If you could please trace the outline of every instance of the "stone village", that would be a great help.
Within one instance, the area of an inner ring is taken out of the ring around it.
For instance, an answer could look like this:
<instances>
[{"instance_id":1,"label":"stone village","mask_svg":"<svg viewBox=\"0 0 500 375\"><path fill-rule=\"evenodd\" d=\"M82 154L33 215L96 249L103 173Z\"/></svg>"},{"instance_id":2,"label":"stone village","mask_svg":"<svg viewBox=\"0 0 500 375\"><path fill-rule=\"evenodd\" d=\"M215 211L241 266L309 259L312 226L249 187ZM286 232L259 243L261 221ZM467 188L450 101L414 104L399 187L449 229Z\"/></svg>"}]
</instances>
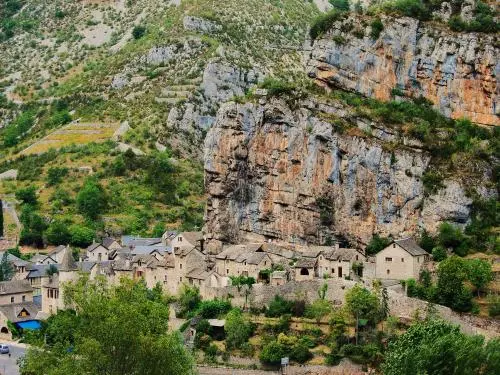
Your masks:
<instances>
[{"instance_id":1,"label":"stone village","mask_svg":"<svg viewBox=\"0 0 500 375\"><path fill-rule=\"evenodd\" d=\"M105 238L101 242L90 245L76 262L72 249L68 246L58 246L45 255L37 254L29 262L8 254L8 259L15 271L13 280L0 283L0 333L7 339L11 334L8 321L21 328L37 322L65 308L63 287L65 283L76 280L84 273L91 279L100 276L105 278L109 284L118 284L121 278L143 279L148 287L152 288L159 284L165 293L176 295L183 284L198 287L203 298L227 297L231 291L232 278L240 276L250 278L255 282L253 289L258 295L259 287L264 288L261 294L268 298L278 293L280 288L290 288L296 291L309 283L328 281L332 285L344 289L344 283L362 282L369 286L374 279L380 279L386 285L401 289L400 280L417 278L422 268L432 268L431 256L411 238L395 240L388 246L373 257L368 257L361 249L345 248L336 243L331 246L308 246L268 241L252 243L225 245L219 253L214 254L207 250L202 232L167 232L160 238L145 238L123 235L121 239Z\"/></svg>"}]
</instances>

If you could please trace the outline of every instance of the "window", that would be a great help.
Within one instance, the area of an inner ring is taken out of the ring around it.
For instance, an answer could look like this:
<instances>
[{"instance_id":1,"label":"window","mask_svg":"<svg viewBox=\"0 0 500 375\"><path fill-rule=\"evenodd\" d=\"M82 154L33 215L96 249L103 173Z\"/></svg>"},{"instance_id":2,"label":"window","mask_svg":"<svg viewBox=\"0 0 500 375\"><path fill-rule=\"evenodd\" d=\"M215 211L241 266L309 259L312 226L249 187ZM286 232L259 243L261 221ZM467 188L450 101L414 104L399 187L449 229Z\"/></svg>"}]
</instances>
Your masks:
<instances>
[{"instance_id":1,"label":"window","mask_svg":"<svg viewBox=\"0 0 500 375\"><path fill-rule=\"evenodd\" d=\"M388 268L386 272L387 274L388 276L390 274L390 270Z\"/></svg>"},{"instance_id":2,"label":"window","mask_svg":"<svg viewBox=\"0 0 500 375\"><path fill-rule=\"evenodd\" d=\"M180 282L182 282L182 277L179 278Z\"/></svg>"},{"instance_id":3,"label":"window","mask_svg":"<svg viewBox=\"0 0 500 375\"><path fill-rule=\"evenodd\" d=\"M401 258L401 262L404 262L404 258Z\"/></svg>"},{"instance_id":4,"label":"window","mask_svg":"<svg viewBox=\"0 0 500 375\"><path fill-rule=\"evenodd\" d=\"M178 252L179 251L179 247L174 247L174 252Z\"/></svg>"},{"instance_id":5,"label":"window","mask_svg":"<svg viewBox=\"0 0 500 375\"><path fill-rule=\"evenodd\" d=\"M355 258L356 260L357 262L359 258L358 259L358 255L357 254Z\"/></svg>"},{"instance_id":6,"label":"window","mask_svg":"<svg viewBox=\"0 0 500 375\"><path fill-rule=\"evenodd\" d=\"M264 261L264 265L267 265L267 261Z\"/></svg>"},{"instance_id":7,"label":"window","mask_svg":"<svg viewBox=\"0 0 500 375\"><path fill-rule=\"evenodd\" d=\"M385 260L387 262L392 262L392 257L386 257Z\"/></svg>"},{"instance_id":8,"label":"window","mask_svg":"<svg viewBox=\"0 0 500 375\"><path fill-rule=\"evenodd\" d=\"M396 246L395 242L393 245L393 248L397 247Z\"/></svg>"},{"instance_id":9,"label":"window","mask_svg":"<svg viewBox=\"0 0 500 375\"><path fill-rule=\"evenodd\" d=\"M182 238L180 235L178 238L179 243L180 242L182 242Z\"/></svg>"},{"instance_id":10,"label":"window","mask_svg":"<svg viewBox=\"0 0 500 375\"><path fill-rule=\"evenodd\" d=\"M11 303L14 303L14 297L11 297Z\"/></svg>"},{"instance_id":11,"label":"window","mask_svg":"<svg viewBox=\"0 0 500 375\"><path fill-rule=\"evenodd\" d=\"M26 297L24 294L22 297L22 302L25 302L26 301Z\"/></svg>"},{"instance_id":12,"label":"window","mask_svg":"<svg viewBox=\"0 0 500 375\"><path fill-rule=\"evenodd\" d=\"M180 269L182 269L182 264L179 264Z\"/></svg>"},{"instance_id":13,"label":"window","mask_svg":"<svg viewBox=\"0 0 500 375\"><path fill-rule=\"evenodd\" d=\"M229 269L227 269L226 272L227 276L229 273Z\"/></svg>"},{"instance_id":14,"label":"window","mask_svg":"<svg viewBox=\"0 0 500 375\"><path fill-rule=\"evenodd\" d=\"M420 263L420 257L417 257L417 262Z\"/></svg>"}]
</instances>

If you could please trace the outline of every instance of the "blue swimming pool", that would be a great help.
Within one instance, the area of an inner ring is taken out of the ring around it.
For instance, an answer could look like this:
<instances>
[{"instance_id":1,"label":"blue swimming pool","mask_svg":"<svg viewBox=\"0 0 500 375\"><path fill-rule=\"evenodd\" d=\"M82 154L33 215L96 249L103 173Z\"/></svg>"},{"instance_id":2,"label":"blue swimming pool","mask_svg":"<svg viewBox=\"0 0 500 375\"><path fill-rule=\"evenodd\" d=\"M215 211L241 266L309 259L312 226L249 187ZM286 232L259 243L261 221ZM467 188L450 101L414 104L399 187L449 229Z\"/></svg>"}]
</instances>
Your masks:
<instances>
[{"instance_id":1,"label":"blue swimming pool","mask_svg":"<svg viewBox=\"0 0 500 375\"><path fill-rule=\"evenodd\" d=\"M17 326L22 329L36 330L41 328L41 325L39 321L35 320L28 320L30 321L25 321L16 323Z\"/></svg>"}]
</instances>

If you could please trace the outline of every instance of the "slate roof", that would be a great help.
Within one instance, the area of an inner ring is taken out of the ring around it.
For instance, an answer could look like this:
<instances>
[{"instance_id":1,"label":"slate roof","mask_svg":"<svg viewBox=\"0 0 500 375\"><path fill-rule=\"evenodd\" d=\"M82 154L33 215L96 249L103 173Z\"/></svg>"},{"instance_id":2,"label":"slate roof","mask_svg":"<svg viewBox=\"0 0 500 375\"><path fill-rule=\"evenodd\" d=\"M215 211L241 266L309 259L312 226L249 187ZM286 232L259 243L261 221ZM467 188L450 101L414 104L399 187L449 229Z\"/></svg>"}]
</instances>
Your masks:
<instances>
[{"instance_id":1,"label":"slate roof","mask_svg":"<svg viewBox=\"0 0 500 375\"><path fill-rule=\"evenodd\" d=\"M417 244L411 237L403 239L393 241L401 247L411 255L413 256L428 255L428 253Z\"/></svg>"},{"instance_id":2,"label":"slate roof","mask_svg":"<svg viewBox=\"0 0 500 375\"><path fill-rule=\"evenodd\" d=\"M50 256L56 255L60 253L66 249L66 246L62 245L59 245L48 253L49 257Z\"/></svg>"},{"instance_id":3,"label":"slate roof","mask_svg":"<svg viewBox=\"0 0 500 375\"><path fill-rule=\"evenodd\" d=\"M186 274L186 278L204 280L209 276L209 272L206 271L199 268L195 268L188 273Z\"/></svg>"},{"instance_id":4,"label":"slate roof","mask_svg":"<svg viewBox=\"0 0 500 375\"><path fill-rule=\"evenodd\" d=\"M134 236L127 235L121 237L121 242L122 246L126 247L133 246L149 246L159 244L161 244L162 240L161 238L145 238Z\"/></svg>"},{"instance_id":5,"label":"slate roof","mask_svg":"<svg viewBox=\"0 0 500 375\"><path fill-rule=\"evenodd\" d=\"M181 235L186 241L195 246L196 246L200 243L199 242L203 240L203 236L202 232L198 232L200 231L196 232L182 232L178 235Z\"/></svg>"},{"instance_id":6,"label":"slate roof","mask_svg":"<svg viewBox=\"0 0 500 375\"><path fill-rule=\"evenodd\" d=\"M16 266L28 266L31 262L26 261L12 254L8 253L7 254L7 261L15 265ZM3 257L5 252L1 250L0 255L0 261Z\"/></svg>"},{"instance_id":7,"label":"slate roof","mask_svg":"<svg viewBox=\"0 0 500 375\"><path fill-rule=\"evenodd\" d=\"M41 262L49 258L55 263L57 262L54 259L48 255L38 254L36 254L30 259L32 263L36 263Z\"/></svg>"},{"instance_id":8,"label":"slate roof","mask_svg":"<svg viewBox=\"0 0 500 375\"><path fill-rule=\"evenodd\" d=\"M358 256L358 260L364 260L364 255L356 249L344 248L338 248L325 253L325 258L334 261L349 261L353 260L357 256Z\"/></svg>"},{"instance_id":9,"label":"slate roof","mask_svg":"<svg viewBox=\"0 0 500 375\"><path fill-rule=\"evenodd\" d=\"M295 265L295 268L313 268L315 267L317 263L317 259L315 258L301 258L299 259L298 259Z\"/></svg>"},{"instance_id":10,"label":"slate roof","mask_svg":"<svg viewBox=\"0 0 500 375\"><path fill-rule=\"evenodd\" d=\"M89 245L86 250L89 252L91 252L100 246L101 246L101 243L94 243L90 245Z\"/></svg>"},{"instance_id":11,"label":"slate roof","mask_svg":"<svg viewBox=\"0 0 500 375\"><path fill-rule=\"evenodd\" d=\"M60 264L59 271L72 271L77 269L77 266L72 253L71 249L68 247L65 251L62 259Z\"/></svg>"},{"instance_id":12,"label":"slate roof","mask_svg":"<svg viewBox=\"0 0 500 375\"><path fill-rule=\"evenodd\" d=\"M114 238L110 237L105 237L102 241L102 245L107 248L109 249L109 245L110 247L116 240Z\"/></svg>"},{"instance_id":13,"label":"slate roof","mask_svg":"<svg viewBox=\"0 0 500 375\"><path fill-rule=\"evenodd\" d=\"M31 265L27 278L31 278L40 277L46 276L46 272L49 268L52 265L40 264L38 265ZM53 264L52 266L57 267L55 268L59 269L59 264Z\"/></svg>"},{"instance_id":14,"label":"slate roof","mask_svg":"<svg viewBox=\"0 0 500 375\"><path fill-rule=\"evenodd\" d=\"M0 306L0 311L4 314L7 319L14 323L30 320L35 320L40 309L34 302L25 302L21 303L8 305L4 305ZM28 312L29 316L23 317L19 316L23 309L24 309Z\"/></svg>"},{"instance_id":15,"label":"slate roof","mask_svg":"<svg viewBox=\"0 0 500 375\"><path fill-rule=\"evenodd\" d=\"M32 292L33 290L28 280L15 280L11 281L6 281L0 282L0 295L5 295L9 294L22 293Z\"/></svg>"}]
</instances>

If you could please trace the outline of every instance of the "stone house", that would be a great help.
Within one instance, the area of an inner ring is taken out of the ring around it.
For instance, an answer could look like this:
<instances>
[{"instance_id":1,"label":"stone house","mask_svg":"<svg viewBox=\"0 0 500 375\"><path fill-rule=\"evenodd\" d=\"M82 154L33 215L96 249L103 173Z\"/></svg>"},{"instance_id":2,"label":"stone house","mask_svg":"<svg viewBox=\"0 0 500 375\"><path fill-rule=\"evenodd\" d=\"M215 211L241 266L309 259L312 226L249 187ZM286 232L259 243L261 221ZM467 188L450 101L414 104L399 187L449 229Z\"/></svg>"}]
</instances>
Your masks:
<instances>
[{"instance_id":1,"label":"stone house","mask_svg":"<svg viewBox=\"0 0 500 375\"><path fill-rule=\"evenodd\" d=\"M48 273L51 268L51 264L36 264L31 266L26 278L30 284L33 289L33 296L36 297L41 295L42 279L48 279L49 275ZM59 266L58 264L53 264L53 269L57 270Z\"/></svg>"},{"instance_id":2,"label":"stone house","mask_svg":"<svg viewBox=\"0 0 500 375\"><path fill-rule=\"evenodd\" d=\"M263 250L261 244L246 244L244 245L231 245L226 248L220 253L215 256L215 268L217 273L226 277L233 276L243 276L252 277L257 281L264 281L262 271L272 269L273 262L268 253Z\"/></svg>"},{"instance_id":3,"label":"stone house","mask_svg":"<svg viewBox=\"0 0 500 375\"><path fill-rule=\"evenodd\" d=\"M53 314L60 310L65 309L64 298L63 285L68 282L77 280L79 271L76 262L75 262L70 248L68 247L65 251L61 262L59 265L58 273L52 275L47 278L42 280L41 291L42 289L42 312L49 314Z\"/></svg>"},{"instance_id":4,"label":"stone house","mask_svg":"<svg viewBox=\"0 0 500 375\"><path fill-rule=\"evenodd\" d=\"M181 232L171 240L171 246L175 254L176 253L185 248L197 247L203 254L204 250L204 238L202 232Z\"/></svg>"},{"instance_id":5,"label":"stone house","mask_svg":"<svg viewBox=\"0 0 500 375\"><path fill-rule=\"evenodd\" d=\"M172 241L177 237L178 233L174 231L166 231L162 236L162 244L166 246L172 246Z\"/></svg>"},{"instance_id":6,"label":"stone house","mask_svg":"<svg viewBox=\"0 0 500 375\"><path fill-rule=\"evenodd\" d=\"M110 251L116 250L122 247L120 243L115 239L111 237L105 237L102 241L102 245Z\"/></svg>"},{"instance_id":7,"label":"stone house","mask_svg":"<svg viewBox=\"0 0 500 375\"><path fill-rule=\"evenodd\" d=\"M66 251L69 247L68 246L60 245L59 245L48 253L47 255L51 258L57 262L55 263L61 263L63 258Z\"/></svg>"},{"instance_id":8,"label":"stone house","mask_svg":"<svg viewBox=\"0 0 500 375\"><path fill-rule=\"evenodd\" d=\"M33 302L33 289L28 280L16 280L12 281L6 281L0 282L0 305L7 305L19 303L29 302Z\"/></svg>"},{"instance_id":9,"label":"stone house","mask_svg":"<svg viewBox=\"0 0 500 375\"><path fill-rule=\"evenodd\" d=\"M330 276L328 277L346 278L348 277L352 279L356 277L361 277L363 276L362 272L366 258L363 253L356 249L342 248L335 246L335 247L321 253L318 257L318 273L319 277L323 277ZM356 272L352 269L356 269Z\"/></svg>"},{"instance_id":10,"label":"stone house","mask_svg":"<svg viewBox=\"0 0 500 375\"><path fill-rule=\"evenodd\" d=\"M288 276L287 271L273 271L271 275L270 285L275 286L279 286L283 285L288 282Z\"/></svg>"},{"instance_id":11,"label":"stone house","mask_svg":"<svg viewBox=\"0 0 500 375\"><path fill-rule=\"evenodd\" d=\"M318 276L318 258L313 258L305 257L297 260L294 267L295 269L295 280L298 281L311 280Z\"/></svg>"},{"instance_id":12,"label":"stone house","mask_svg":"<svg viewBox=\"0 0 500 375\"><path fill-rule=\"evenodd\" d=\"M176 246L172 249L178 249L173 251L174 264L174 268L171 273L173 277L171 282L177 283L178 288L183 283L187 282L185 275L189 273L194 269L205 270L207 269L207 257L201 252L200 248L190 245L184 244L181 246Z\"/></svg>"},{"instance_id":13,"label":"stone house","mask_svg":"<svg viewBox=\"0 0 500 375\"><path fill-rule=\"evenodd\" d=\"M100 243L94 243L90 245L89 245L86 250L86 260L95 262L99 262L108 260L111 252L112 250ZM115 250L117 249L112 249Z\"/></svg>"},{"instance_id":14,"label":"stone house","mask_svg":"<svg viewBox=\"0 0 500 375\"><path fill-rule=\"evenodd\" d=\"M210 292L206 289L217 287L224 287L228 285L228 278L220 275L214 270L206 270L195 268L185 275L186 280L186 284L198 287L202 296L207 296Z\"/></svg>"},{"instance_id":15,"label":"stone house","mask_svg":"<svg viewBox=\"0 0 500 375\"><path fill-rule=\"evenodd\" d=\"M131 266L133 273L133 278L138 279L142 278L145 282L148 288L154 288L159 282L163 286L166 279L167 272L164 257L157 252L152 253L154 254L140 255L134 256L131 262Z\"/></svg>"},{"instance_id":16,"label":"stone house","mask_svg":"<svg viewBox=\"0 0 500 375\"><path fill-rule=\"evenodd\" d=\"M5 339L12 340L12 335L8 326L9 321L15 325L18 326L25 322L36 320L40 310L39 306L32 302L26 302L22 303L18 303L6 305L0 305L0 338Z\"/></svg>"},{"instance_id":17,"label":"stone house","mask_svg":"<svg viewBox=\"0 0 500 375\"><path fill-rule=\"evenodd\" d=\"M44 265L57 264L57 261L48 255L39 254L35 254L30 260L33 264L38 265Z\"/></svg>"},{"instance_id":18,"label":"stone house","mask_svg":"<svg viewBox=\"0 0 500 375\"><path fill-rule=\"evenodd\" d=\"M389 279L404 280L410 278L418 279L422 265L430 260L430 255L424 250L411 238L404 238L406 239L397 240L375 255L375 277L381 279Z\"/></svg>"}]
</instances>

